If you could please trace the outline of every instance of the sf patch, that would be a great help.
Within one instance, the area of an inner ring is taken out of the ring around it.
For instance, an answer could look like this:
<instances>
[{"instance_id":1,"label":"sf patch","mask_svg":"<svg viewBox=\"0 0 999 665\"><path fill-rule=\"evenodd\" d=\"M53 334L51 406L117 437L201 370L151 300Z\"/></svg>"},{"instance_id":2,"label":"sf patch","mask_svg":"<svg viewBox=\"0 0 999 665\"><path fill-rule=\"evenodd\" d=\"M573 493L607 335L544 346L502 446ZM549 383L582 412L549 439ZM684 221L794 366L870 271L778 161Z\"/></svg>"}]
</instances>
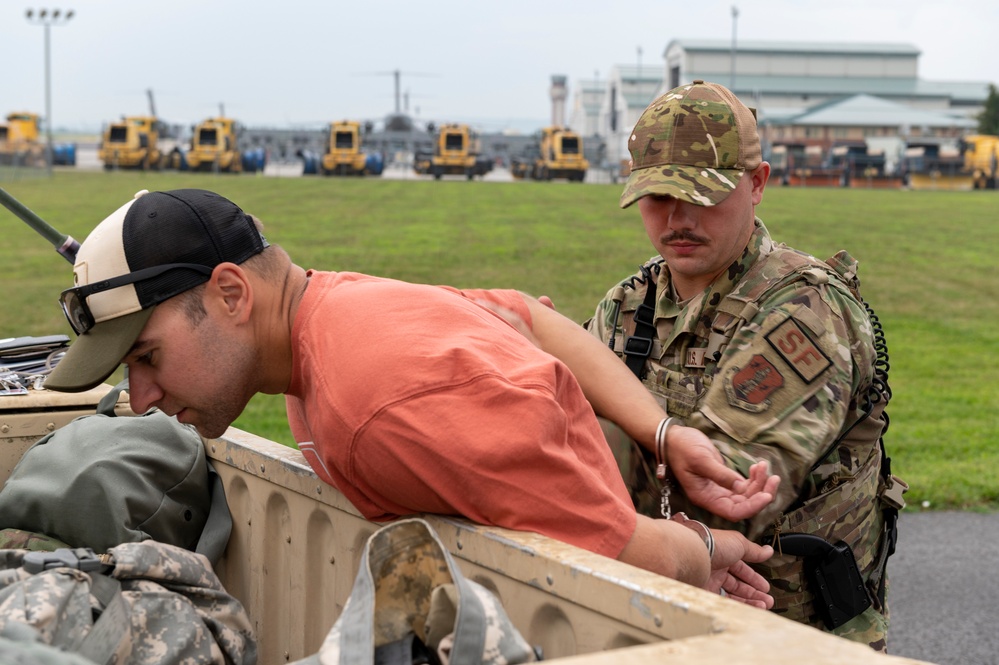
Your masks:
<instances>
[{"instance_id":1,"label":"sf patch","mask_svg":"<svg viewBox=\"0 0 999 665\"><path fill-rule=\"evenodd\" d=\"M789 318L766 335L767 341L783 359L798 375L806 383L811 383L827 369L832 365L832 361L806 333L793 318Z\"/></svg>"},{"instance_id":2,"label":"sf patch","mask_svg":"<svg viewBox=\"0 0 999 665\"><path fill-rule=\"evenodd\" d=\"M728 401L733 406L754 413L761 413L769 408L771 404L771 396L784 386L784 378L774 365L762 355L757 354L753 356L744 367L735 367L729 370L729 379L725 384Z\"/></svg>"}]
</instances>

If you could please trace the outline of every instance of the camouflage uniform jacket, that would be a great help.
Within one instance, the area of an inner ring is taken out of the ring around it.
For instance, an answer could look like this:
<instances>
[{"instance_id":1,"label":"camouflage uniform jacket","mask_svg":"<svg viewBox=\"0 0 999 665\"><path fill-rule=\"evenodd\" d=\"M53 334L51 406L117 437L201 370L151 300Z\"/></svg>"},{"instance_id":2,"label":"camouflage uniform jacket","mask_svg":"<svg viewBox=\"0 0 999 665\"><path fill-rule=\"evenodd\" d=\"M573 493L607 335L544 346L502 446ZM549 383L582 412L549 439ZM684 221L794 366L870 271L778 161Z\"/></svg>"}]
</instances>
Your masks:
<instances>
[{"instance_id":1,"label":"camouflage uniform jacket","mask_svg":"<svg viewBox=\"0 0 999 665\"><path fill-rule=\"evenodd\" d=\"M876 355L872 322L857 292L856 262L843 251L825 263L773 241L761 220L740 259L703 292L682 304L673 300L669 270L658 256L644 266L658 276L654 322L656 334L643 381L669 414L704 432L716 445L728 465L746 475L752 462L765 459L782 479L776 500L754 518L734 525L690 504L673 483L672 508L716 527L740 530L756 542L772 543L776 531L811 533L835 542L842 539L852 547L865 580L877 566L883 525L878 504L881 424L853 426L866 418L861 410L875 374ZM626 338L635 331L634 313L647 294L642 273L626 281L618 317L613 289L598 306L594 317L584 324L591 333L623 354ZM777 556L759 569L772 583L778 611L809 623L811 595L804 591L800 559ZM653 457L643 450L646 458L621 465L639 511L658 517L658 483L649 471ZM839 439L853 427L853 435Z\"/></svg>"},{"instance_id":2,"label":"camouflage uniform jacket","mask_svg":"<svg viewBox=\"0 0 999 665\"><path fill-rule=\"evenodd\" d=\"M242 604L224 589L206 557L171 545L149 540L115 546L99 559L108 565L86 571L69 565L52 567L33 573L22 566L27 555L34 553L21 549L0 549L0 635L14 628L34 629L36 639L45 644L86 655L90 661L123 665L177 665L183 663L230 665L256 665L257 649L252 624ZM62 550L78 557L83 549ZM91 549L88 559L97 559Z\"/></svg>"}]
</instances>

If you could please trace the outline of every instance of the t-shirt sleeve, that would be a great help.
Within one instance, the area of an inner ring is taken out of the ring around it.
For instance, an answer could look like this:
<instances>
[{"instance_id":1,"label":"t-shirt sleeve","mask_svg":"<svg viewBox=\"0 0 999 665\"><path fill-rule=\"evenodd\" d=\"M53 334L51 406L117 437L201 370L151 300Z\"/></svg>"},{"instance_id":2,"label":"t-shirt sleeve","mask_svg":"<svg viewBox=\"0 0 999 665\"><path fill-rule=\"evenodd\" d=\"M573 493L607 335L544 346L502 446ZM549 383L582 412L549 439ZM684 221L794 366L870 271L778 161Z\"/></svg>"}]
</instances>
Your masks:
<instances>
[{"instance_id":1,"label":"t-shirt sleeve","mask_svg":"<svg viewBox=\"0 0 999 665\"><path fill-rule=\"evenodd\" d=\"M506 289L469 289L458 292L466 298L473 301L496 314L516 328L521 327L517 324L521 322L528 331L532 329L533 323L531 315L523 296L519 291ZM511 316L520 321L512 321Z\"/></svg>"},{"instance_id":2,"label":"t-shirt sleeve","mask_svg":"<svg viewBox=\"0 0 999 665\"><path fill-rule=\"evenodd\" d=\"M635 530L636 516L620 477L600 437L591 437L588 428L570 427L570 419L547 388L513 385L498 375L482 375L463 385L410 397L383 410L354 438L350 481L388 513L403 514L425 512L462 515L478 523L539 533L607 556L618 557Z\"/></svg>"}]
</instances>

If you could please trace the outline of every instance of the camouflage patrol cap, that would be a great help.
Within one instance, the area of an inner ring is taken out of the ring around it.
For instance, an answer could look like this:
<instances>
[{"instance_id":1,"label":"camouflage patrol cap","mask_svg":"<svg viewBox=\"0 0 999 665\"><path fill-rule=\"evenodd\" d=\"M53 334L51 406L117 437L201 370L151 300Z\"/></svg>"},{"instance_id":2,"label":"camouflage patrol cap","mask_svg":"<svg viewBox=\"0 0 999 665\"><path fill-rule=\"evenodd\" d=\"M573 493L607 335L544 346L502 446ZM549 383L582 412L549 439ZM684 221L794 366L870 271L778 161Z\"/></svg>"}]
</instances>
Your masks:
<instances>
[{"instance_id":1,"label":"camouflage patrol cap","mask_svg":"<svg viewBox=\"0 0 999 665\"><path fill-rule=\"evenodd\" d=\"M754 112L741 103L731 91L718 84L696 80L691 84L677 87L661 96L650 104L637 122L629 139L629 148L632 158L632 170L619 203L623 209L646 195L668 195L696 205L712 206L721 202L735 189L746 170L753 170L762 162L761 149Z\"/></svg>"}]
</instances>

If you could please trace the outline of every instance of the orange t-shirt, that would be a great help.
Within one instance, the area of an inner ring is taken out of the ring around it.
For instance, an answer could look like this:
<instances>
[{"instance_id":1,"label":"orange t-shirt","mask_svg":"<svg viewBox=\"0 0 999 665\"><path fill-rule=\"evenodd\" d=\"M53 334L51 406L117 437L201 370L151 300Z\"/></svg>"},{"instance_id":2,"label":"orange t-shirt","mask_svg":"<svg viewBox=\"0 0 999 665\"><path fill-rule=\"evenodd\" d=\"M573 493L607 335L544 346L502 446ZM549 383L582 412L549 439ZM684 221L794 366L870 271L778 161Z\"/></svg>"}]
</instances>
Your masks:
<instances>
[{"instance_id":1,"label":"orange t-shirt","mask_svg":"<svg viewBox=\"0 0 999 665\"><path fill-rule=\"evenodd\" d=\"M530 314L518 291L461 291L448 287L413 284L354 273L312 272L293 327L293 375L286 399L290 427L301 450L320 478L338 488L367 519L381 521L421 512L464 516L478 523L536 532L612 557L618 556L634 532L637 518L628 493L593 412L574 377L562 362L542 351L492 311L475 302L484 299L517 313L530 326Z\"/></svg>"}]
</instances>

